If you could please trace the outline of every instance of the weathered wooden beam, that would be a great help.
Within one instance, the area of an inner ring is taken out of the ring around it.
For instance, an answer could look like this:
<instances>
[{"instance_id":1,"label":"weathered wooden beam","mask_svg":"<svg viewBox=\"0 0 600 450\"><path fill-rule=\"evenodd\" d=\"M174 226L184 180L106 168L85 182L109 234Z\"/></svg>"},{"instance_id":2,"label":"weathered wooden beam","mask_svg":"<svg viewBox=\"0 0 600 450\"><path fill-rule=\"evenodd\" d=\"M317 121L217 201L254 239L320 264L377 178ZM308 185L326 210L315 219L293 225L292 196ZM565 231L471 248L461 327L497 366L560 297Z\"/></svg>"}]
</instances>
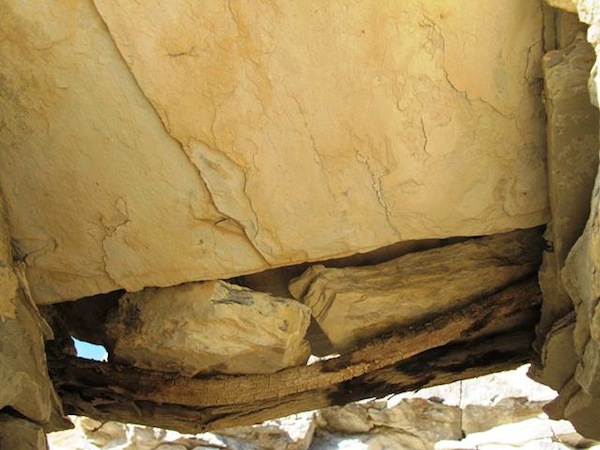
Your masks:
<instances>
[{"instance_id":1,"label":"weathered wooden beam","mask_svg":"<svg viewBox=\"0 0 600 450\"><path fill-rule=\"evenodd\" d=\"M518 331L468 343L454 344L429 351L397 364L327 388L299 393L276 399L245 404L199 407L134 400L119 395L96 397L87 395L86 390L76 386L63 386L61 392L65 407L70 414L86 415L102 420L114 420L130 423L136 423L193 433L252 424L298 412L345 404L362 399L409 391L512 369L530 360L533 331Z\"/></svg>"},{"instance_id":2,"label":"weathered wooden beam","mask_svg":"<svg viewBox=\"0 0 600 450\"><path fill-rule=\"evenodd\" d=\"M536 279L531 278L460 308L444 312L425 323L407 328L373 341L360 349L333 359L320 361L312 365L287 369L270 375L220 376L205 378L191 378L68 357L51 359L51 375L68 411L98 418L140 423L192 432L249 424L293 413L446 382L506 369L528 360L532 334L521 330L533 330L541 298ZM495 332L494 338L481 338Z\"/></svg>"}]
</instances>

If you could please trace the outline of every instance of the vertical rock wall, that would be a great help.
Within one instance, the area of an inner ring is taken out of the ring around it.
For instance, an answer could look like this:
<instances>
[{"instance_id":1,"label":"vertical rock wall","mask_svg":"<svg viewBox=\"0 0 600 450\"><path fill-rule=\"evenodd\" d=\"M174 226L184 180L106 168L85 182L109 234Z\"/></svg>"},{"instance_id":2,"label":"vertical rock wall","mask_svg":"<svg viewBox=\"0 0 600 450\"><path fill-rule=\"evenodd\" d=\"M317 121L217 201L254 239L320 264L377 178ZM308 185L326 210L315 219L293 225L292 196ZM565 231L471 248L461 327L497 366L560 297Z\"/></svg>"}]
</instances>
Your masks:
<instances>
[{"instance_id":1,"label":"vertical rock wall","mask_svg":"<svg viewBox=\"0 0 600 450\"><path fill-rule=\"evenodd\" d=\"M597 272L600 267L600 178L597 179L599 143L598 86L599 80L596 59L600 49L600 3L592 0L581 0L577 2L568 2L570 10L577 3L579 19L590 25L586 35L591 47L567 13L558 12L557 31L558 50L550 52L544 57L545 91L548 119L548 163L552 225L546 234L553 243L553 253L547 253L540 277L544 298L542 321L538 330L541 336L546 338L542 351L542 368L535 376L560 391L560 397L547 409L552 415L569 419L583 435L593 438L600 438L600 315L598 311L598 302L600 298L600 280Z\"/></svg>"},{"instance_id":2,"label":"vertical rock wall","mask_svg":"<svg viewBox=\"0 0 600 450\"><path fill-rule=\"evenodd\" d=\"M13 449L36 450L46 448L44 430L49 431L63 428L62 413L59 401L49 378L44 350L44 338L51 338L52 332L40 315L29 293L24 276L13 263L4 208L0 197L0 411L0 448Z\"/></svg>"}]
</instances>

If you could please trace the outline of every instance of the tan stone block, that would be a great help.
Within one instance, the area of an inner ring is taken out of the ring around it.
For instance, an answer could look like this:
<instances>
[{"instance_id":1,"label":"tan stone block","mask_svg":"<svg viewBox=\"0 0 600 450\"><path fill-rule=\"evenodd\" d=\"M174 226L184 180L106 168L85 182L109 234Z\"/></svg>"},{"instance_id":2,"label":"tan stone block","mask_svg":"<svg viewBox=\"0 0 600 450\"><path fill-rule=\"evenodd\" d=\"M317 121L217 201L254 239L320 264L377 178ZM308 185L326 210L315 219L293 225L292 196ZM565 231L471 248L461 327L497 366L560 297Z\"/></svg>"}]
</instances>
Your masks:
<instances>
[{"instance_id":1,"label":"tan stone block","mask_svg":"<svg viewBox=\"0 0 600 450\"><path fill-rule=\"evenodd\" d=\"M575 395L571 397L564 411L564 416L567 420L571 421L579 433L590 439L600 439L600 427L597 426L600 422L600 398L592 396L580 389Z\"/></svg>"},{"instance_id":2,"label":"tan stone block","mask_svg":"<svg viewBox=\"0 0 600 450\"><path fill-rule=\"evenodd\" d=\"M361 342L375 337L393 329L418 324L442 311L468 304L486 293L496 292L511 283L521 279L534 272L539 264L541 249L541 238L537 230L525 230L481 239L411 254L373 266L338 268L327 268L321 265L311 267L300 277L292 281L289 288L294 297L311 308L313 316L337 350L345 351Z\"/></svg>"},{"instance_id":3,"label":"tan stone block","mask_svg":"<svg viewBox=\"0 0 600 450\"><path fill-rule=\"evenodd\" d=\"M0 13L4 19L0 30L3 126L0 138L1 187L7 199L17 256L25 260L34 297L40 304L78 298L121 288L134 292L148 286L169 286L197 280L228 278L280 266L349 255L412 239L488 234L542 224L548 219L544 163L544 118L540 95L543 16L538 0L438 2L370 0L349 4L345 1L270 2L132 2L44 0L2 3Z\"/></svg>"},{"instance_id":4,"label":"tan stone block","mask_svg":"<svg viewBox=\"0 0 600 450\"><path fill-rule=\"evenodd\" d=\"M59 401L49 378L44 347L44 337L50 338L52 333L47 324L42 318L32 300L29 296L25 278L20 280L15 270L10 249L10 240L5 216L3 200L0 196L0 410L4 408L12 408L25 417L38 423L46 425L52 418L51 428L64 426L61 419L62 413Z\"/></svg>"},{"instance_id":5,"label":"tan stone block","mask_svg":"<svg viewBox=\"0 0 600 450\"><path fill-rule=\"evenodd\" d=\"M569 314L573 309L573 303L563 286L560 276L560 268L556 256L549 251L545 251L543 255L543 261L538 273L538 278L543 298L540 320L536 328L537 338L535 346L538 350L542 347L547 334L557 321ZM545 238L550 241L552 240L547 238L553 235L546 230Z\"/></svg>"},{"instance_id":6,"label":"tan stone block","mask_svg":"<svg viewBox=\"0 0 600 450\"><path fill-rule=\"evenodd\" d=\"M556 322L545 338L545 342L541 352L541 360L542 368L535 372L535 379L551 387L556 390L561 390L571 378L575 372L579 360L578 355L575 353L574 344L575 318L572 314Z\"/></svg>"},{"instance_id":7,"label":"tan stone block","mask_svg":"<svg viewBox=\"0 0 600 450\"><path fill-rule=\"evenodd\" d=\"M594 339L589 339L586 346L575 374L575 378L578 383L585 392L590 395L600 399L600 346Z\"/></svg>"},{"instance_id":8,"label":"tan stone block","mask_svg":"<svg viewBox=\"0 0 600 450\"><path fill-rule=\"evenodd\" d=\"M548 175L550 206L552 217L552 237L554 254L557 259L557 266L561 268L572 246L583 232L590 210L590 202L598 165L598 153L599 143L598 130L599 112L590 102L587 86L589 75L595 60L593 48L585 39L585 35L580 34L571 45L564 49L549 52L543 57L544 83L547 115L548 165Z\"/></svg>"},{"instance_id":9,"label":"tan stone block","mask_svg":"<svg viewBox=\"0 0 600 450\"><path fill-rule=\"evenodd\" d=\"M467 405L462 409L461 424L462 431L467 435L484 431L489 430L500 425L511 424L538 417L543 412L542 407L547 402L539 401L531 401L526 397L508 397L502 399L493 405Z\"/></svg>"},{"instance_id":10,"label":"tan stone block","mask_svg":"<svg viewBox=\"0 0 600 450\"><path fill-rule=\"evenodd\" d=\"M557 47L561 49L566 47L573 43L579 34L583 34L585 36L587 29L587 24L581 22L577 14L563 11L557 11L555 24L556 28L556 39Z\"/></svg>"},{"instance_id":11,"label":"tan stone block","mask_svg":"<svg viewBox=\"0 0 600 450\"><path fill-rule=\"evenodd\" d=\"M42 331L39 322L39 316L32 310L34 305L30 305L20 294L16 299L16 318L0 321L0 408L7 406L13 408L25 416L40 423L49 421L52 410L55 405L53 388L48 376Z\"/></svg>"},{"instance_id":12,"label":"tan stone block","mask_svg":"<svg viewBox=\"0 0 600 450\"><path fill-rule=\"evenodd\" d=\"M107 334L114 342L113 348L109 349L110 359L139 367L170 372L178 372L189 376L209 372L236 374L271 373L287 367L305 364L310 354L310 348L304 338L310 321L310 310L294 300L274 297L223 282L188 283L170 288L152 289L126 295L120 299L118 311L109 318L107 325Z\"/></svg>"}]
</instances>

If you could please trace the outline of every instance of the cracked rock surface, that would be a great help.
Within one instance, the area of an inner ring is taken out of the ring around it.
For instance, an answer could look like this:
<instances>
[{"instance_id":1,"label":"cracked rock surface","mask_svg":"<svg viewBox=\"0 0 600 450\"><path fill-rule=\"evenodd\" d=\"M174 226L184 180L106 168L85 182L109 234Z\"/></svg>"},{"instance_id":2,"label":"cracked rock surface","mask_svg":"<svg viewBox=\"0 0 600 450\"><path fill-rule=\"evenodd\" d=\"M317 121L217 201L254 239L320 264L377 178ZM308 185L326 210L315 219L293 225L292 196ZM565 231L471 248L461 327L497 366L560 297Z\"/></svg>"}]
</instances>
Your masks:
<instances>
[{"instance_id":1,"label":"cracked rock surface","mask_svg":"<svg viewBox=\"0 0 600 450\"><path fill-rule=\"evenodd\" d=\"M119 2L100 0L69 3L47 0L36 2L4 2L0 7L2 126L0 133L2 181L17 258L25 261L34 298L39 304L74 299L122 288L128 291L237 276L274 267L343 256L370 250L404 240L489 234L541 224L547 220L543 110L540 99L540 63L542 52L542 7L537 0L507 0L502 2L406 1L260 2Z\"/></svg>"},{"instance_id":2,"label":"cracked rock surface","mask_svg":"<svg viewBox=\"0 0 600 450\"><path fill-rule=\"evenodd\" d=\"M548 113L549 178L552 227L546 233L554 242L553 252L545 255L540 277L544 299L541 322L538 331L542 338L547 331L541 353L541 366L533 372L536 377L559 391L559 397L546 408L551 416L570 420L580 433L590 438L600 439L598 424L600 417L600 316L598 305L600 294L600 280L598 276L600 239L599 229L600 187L598 175L598 112L592 105L598 106L598 88L599 82L597 57L600 52L600 3L593 0L576 1L579 20L588 25L586 43L578 25L571 34L558 22L557 34L559 49L549 52L544 58L545 83ZM570 43L564 39L569 33L573 36ZM564 18L565 13L555 13Z\"/></svg>"}]
</instances>

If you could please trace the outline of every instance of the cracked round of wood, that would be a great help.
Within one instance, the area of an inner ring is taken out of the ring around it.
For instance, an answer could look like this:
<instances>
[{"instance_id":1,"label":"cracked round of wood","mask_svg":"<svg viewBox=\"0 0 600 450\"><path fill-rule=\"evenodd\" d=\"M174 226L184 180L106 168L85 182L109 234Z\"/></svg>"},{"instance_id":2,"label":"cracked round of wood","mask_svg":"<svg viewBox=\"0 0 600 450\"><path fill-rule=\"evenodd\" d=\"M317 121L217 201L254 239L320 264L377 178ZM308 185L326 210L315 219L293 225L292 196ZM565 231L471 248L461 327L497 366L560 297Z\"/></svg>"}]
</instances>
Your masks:
<instances>
[{"instance_id":1,"label":"cracked round of wood","mask_svg":"<svg viewBox=\"0 0 600 450\"><path fill-rule=\"evenodd\" d=\"M121 288L131 291L192 281L226 278L276 267L364 252L405 240L489 234L537 225L548 221L544 159L544 115L541 103L542 5L537 0L475 1L320 1L140 2L44 0L2 3L0 108L3 112L0 145L1 187L7 201L12 236L18 257L26 261L33 295L40 304L68 300Z\"/></svg>"}]
</instances>

